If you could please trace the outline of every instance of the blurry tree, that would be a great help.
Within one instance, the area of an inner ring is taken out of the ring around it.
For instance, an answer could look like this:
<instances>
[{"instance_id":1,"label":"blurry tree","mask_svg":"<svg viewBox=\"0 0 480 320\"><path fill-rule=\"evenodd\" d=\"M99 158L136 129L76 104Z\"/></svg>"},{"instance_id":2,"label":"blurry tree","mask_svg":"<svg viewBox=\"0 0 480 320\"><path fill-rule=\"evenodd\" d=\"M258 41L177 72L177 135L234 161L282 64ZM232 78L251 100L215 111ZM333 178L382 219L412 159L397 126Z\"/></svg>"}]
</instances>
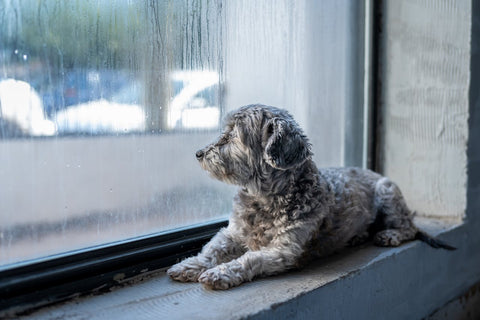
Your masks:
<instances>
[{"instance_id":1,"label":"blurry tree","mask_svg":"<svg viewBox=\"0 0 480 320\"><path fill-rule=\"evenodd\" d=\"M32 62L40 60L49 83L61 82L66 72L76 69L89 70L125 70L132 76L143 80L145 84L144 100L147 118L147 128L153 131L160 131L164 127L166 107L169 95L167 68L174 52L169 47L168 20L173 18L165 12L170 1L153 1L141 2L118 0L112 1L90 0L48 0L26 1L5 0L0 2L0 24L5 28L0 34L0 43L5 48L10 48L10 65L21 62L24 55Z\"/></svg>"},{"instance_id":2,"label":"blurry tree","mask_svg":"<svg viewBox=\"0 0 480 320\"><path fill-rule=\"evenodd\" d=\"M147 0L141 1L117 0L0 0L0 64L5 68L28 65L30 69L36 62L42 75L38 85L31 83L36 87L58 87L69 70L121 70L127 72L129 76L141 80L144 85L143 101L146 111L147 130L157 132L165 129L167 121L168 103L172 96L170 73L175 70L220 70L222 66L222 0Z\"/></svg>"},{"instance_id":3,"label":"blurry tree","mask_svg":"<svg viewBox=\"0 0 480 320\"><path fill-rule=\"evenodd\" d=\"M10 34L10 42L21 40L17 47L32 56L40 57L58 69L78 67L99 69L106 68L116 69L128 67L142 42L145 28L145 18L139 8L129 2L119 1L99 1L77 0L63 1L57 0L19 1L19 7L16 11L17 34Z\"/></svg>"}]
</instances>

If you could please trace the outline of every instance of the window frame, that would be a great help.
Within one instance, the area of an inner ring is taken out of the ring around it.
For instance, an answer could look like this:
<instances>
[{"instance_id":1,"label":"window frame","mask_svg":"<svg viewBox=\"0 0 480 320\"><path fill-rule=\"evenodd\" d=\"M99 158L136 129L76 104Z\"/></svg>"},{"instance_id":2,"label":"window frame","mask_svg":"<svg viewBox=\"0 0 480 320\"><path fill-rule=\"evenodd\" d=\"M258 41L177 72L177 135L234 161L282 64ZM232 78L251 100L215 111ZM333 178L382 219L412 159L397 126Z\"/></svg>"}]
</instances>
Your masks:
<instances>
[{"instance_id":1,"label":"window frame","mask_svg":"<svg viewBox=\"0 0 480 320\"><path fill-rule=\"evenodd\" d=\"M95 247L46 258L34 262L28 261L0 271L0 316L2 311L13 312L24 312L39 307L61 301L83 294L105 292L128 281L143 276L147 276L160 269L169 266L184 257L197 253L207 241L217 233L219 229L227 225L227 220L219 220L214 222L181 228L133 239Z\"/></svg>"},{"instance_id":2,"label":"window frame","mask_svg":"<svg viewBox=\"0 0 480 320\"><path fill-rule=\"evenodd\" d=\"M0 267L0 316L25 314L42 307L85 295L107 292L113 288L132 283L156 274L179 260L195 254L222 228L228 225L228 219L222 219L195 225L180 228L69 252ZM377 114L376 92L377 52L376 44L377 36L374 32L379 16L374 13L377 9L374 1L365 0L355 3L357 10L352 18L356 20L358 28L357 33L358 38L353 45L361 51L355 58L354 78L357 84L355 92L351 93L355 101L360 101L364 108L360 113L352 107L347 112L356 119L363 122L362 134L344 137L350 143L362 143L357 153L350 152L344 156L345 165L360 163L366 168L375 169L378 155L375 142Z\"/></svg>"}]
</instances>

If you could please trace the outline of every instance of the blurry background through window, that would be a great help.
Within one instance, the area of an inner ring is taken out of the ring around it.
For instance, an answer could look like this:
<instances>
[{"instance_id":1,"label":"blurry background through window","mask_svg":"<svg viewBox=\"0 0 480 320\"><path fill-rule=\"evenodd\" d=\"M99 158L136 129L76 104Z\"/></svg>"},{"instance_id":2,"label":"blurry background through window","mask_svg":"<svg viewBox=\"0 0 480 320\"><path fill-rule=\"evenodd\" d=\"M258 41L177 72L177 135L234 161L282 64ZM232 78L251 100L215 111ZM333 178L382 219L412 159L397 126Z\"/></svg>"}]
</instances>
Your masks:
<instances>
[{"instance_id":1,"label":"blurry background through window","mask_svg":"<svg viewBox=\"0 0 480 320\"><path fill-rule=\"evenodd\" d=\"M194 157L195 151L214 139L221 130L221 120L227 112L242 105L254 103L268 104L289 109L310 136L318 165L341 165L347 162L345 153L358 147L348 143L348 136L361 134L351 111L362 107L352 93L356 88L352 75L357 55L351 51L358 40L354 16L358 11L357 1L220 1L40 0L36 1L0 0L0 205L0 266L119 240L227 217L235 188L215 181L201 170Z\"/></svg>"}]
</instances>

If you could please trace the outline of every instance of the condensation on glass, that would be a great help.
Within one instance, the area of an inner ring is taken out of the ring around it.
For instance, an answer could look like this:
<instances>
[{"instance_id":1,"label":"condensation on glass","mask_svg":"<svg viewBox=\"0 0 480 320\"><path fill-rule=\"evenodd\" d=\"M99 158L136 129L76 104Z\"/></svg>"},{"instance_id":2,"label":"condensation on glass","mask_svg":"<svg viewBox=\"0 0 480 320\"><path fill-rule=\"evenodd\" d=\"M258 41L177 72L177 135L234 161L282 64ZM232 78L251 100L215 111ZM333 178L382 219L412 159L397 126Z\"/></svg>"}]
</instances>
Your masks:
<instances>
[{"instance_id":1,"label":"condensation on glass","mask_svg":"<svg viewBox=\"0 0 480 320\"><path fill-rule=\"evenodd\" d=\"M3 0L0 4L0 186L0 266L226 217L231 209L231 201L235 188L215 181L200 169L195 159L194 152L215 138L221 130L221 120L227 112L242 105L254 103L270 104L288 109L305 129L314 145L315 157L319 165L339 165L344 163L346 133L349 129L348 109L352 106L352 42L356 35L350 17L356 9L355 1L217 1L41 0L37 1Z\"/></svg>"}]
</instances>

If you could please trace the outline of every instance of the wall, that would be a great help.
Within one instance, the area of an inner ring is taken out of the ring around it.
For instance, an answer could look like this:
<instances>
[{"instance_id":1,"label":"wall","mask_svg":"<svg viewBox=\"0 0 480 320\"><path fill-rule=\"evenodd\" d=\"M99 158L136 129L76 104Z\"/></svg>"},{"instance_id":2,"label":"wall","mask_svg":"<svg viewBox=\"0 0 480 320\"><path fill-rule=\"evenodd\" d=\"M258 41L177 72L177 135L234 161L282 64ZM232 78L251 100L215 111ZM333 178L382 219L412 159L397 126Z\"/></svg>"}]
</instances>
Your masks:
<instances>
[{"instance_id":1,"label":"wall","mask_svg":"<svg viewBox=\"0 0 480 320\"><path fill-rule=\"evenodd\" d=\"M385 19L382 32L382 60L380 78L382 91L381 98L383 128L382 139L383 172L399 184L411 208L423 215L462 218L466 207L466 148L468 132L468 107L470 35L471 22L470 18L471 0L450 0L448 1L385 1L383 14Z\"/></svg>"},{"instance_id":2,"label":"wall","mask_svg":"<svg viewBox=\"0 0 480 320\"><path fill-rule=\"evenodd\" d=\"M454 319L459 320L476 319L480 319L480 283L473 286L465 293L458 298L451 301L447 304L436 311L425 319L430 320L443 320Z\"/></svg>"}]
</instances>

